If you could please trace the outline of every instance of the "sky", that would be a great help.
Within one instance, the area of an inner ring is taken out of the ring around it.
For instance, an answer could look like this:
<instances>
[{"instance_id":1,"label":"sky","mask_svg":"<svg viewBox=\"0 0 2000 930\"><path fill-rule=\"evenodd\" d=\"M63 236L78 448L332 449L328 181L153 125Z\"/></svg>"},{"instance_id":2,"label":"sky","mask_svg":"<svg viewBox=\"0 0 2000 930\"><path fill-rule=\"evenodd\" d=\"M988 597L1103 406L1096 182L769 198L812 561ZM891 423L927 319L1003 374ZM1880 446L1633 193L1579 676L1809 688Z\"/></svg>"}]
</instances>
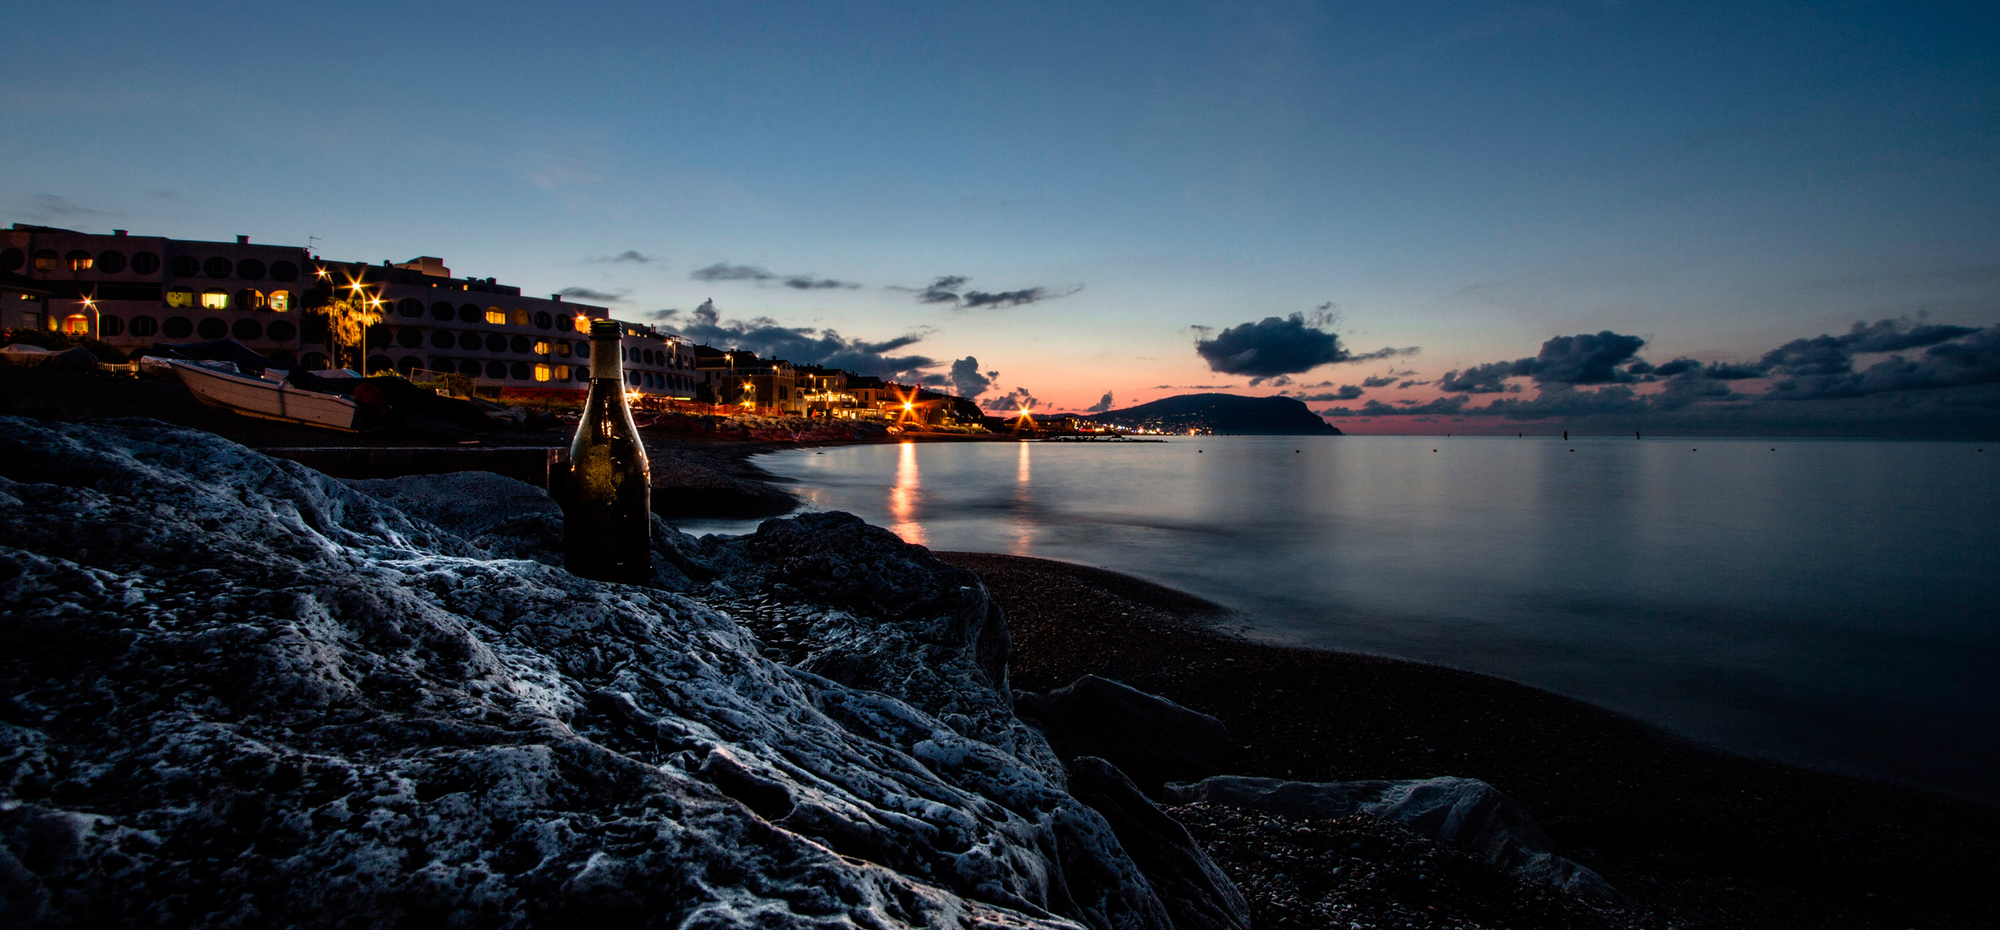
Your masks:
<instances>
[{"instance_id":1,"label":"sky","mask_svg":"<svg viewBox=\"0 0 2000 930\"><path fill-rule=\"evenodd\" d=\"M1349 432L1662 431L1975 436L2000 432L2000 12L1992 4L1017 3L999 4L38 4L9 13L10 65L0 76L0 222L310 246L330 259L373 261L440 255L453 270L593 303L712 342L939 384L1000 409L1106 409L1199 390L1295 395Z\"/></svg>"}]
</instances>

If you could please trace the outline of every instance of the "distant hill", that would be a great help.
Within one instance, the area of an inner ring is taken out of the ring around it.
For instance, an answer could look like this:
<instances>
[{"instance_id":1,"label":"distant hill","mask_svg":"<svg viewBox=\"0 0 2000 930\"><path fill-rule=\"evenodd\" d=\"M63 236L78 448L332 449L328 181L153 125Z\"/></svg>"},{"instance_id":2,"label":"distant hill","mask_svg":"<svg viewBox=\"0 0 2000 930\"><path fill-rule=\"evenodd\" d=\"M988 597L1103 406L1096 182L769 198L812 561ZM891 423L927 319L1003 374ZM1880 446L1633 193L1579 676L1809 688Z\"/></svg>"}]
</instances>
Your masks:
<instances>
[{"instance_id":1,"label":"distant hill","mask_svg":"<svg viewBox=\"0 0 2000 930\"><path fill-rule=\"evenodd\" d=\"M1286 397L1253 397L1216 393L1203 393L1173 396L1128 408L1090 416L1097 422L1128 428L1147 427L1173 432L1185 432L1192 429L1225 435L1340 435L1341 431L1311 412L1302 401Z\"/></svg>"}]
</instances>

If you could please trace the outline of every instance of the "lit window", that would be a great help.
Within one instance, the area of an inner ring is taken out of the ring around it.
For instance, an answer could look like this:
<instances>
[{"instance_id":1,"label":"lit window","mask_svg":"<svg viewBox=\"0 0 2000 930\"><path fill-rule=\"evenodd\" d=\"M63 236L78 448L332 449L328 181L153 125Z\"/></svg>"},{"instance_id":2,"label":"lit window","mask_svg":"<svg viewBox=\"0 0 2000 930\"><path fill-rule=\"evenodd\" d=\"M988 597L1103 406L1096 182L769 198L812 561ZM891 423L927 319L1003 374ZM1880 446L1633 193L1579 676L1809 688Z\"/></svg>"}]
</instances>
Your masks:
<instances>
[{"instance_id":1,"label":"lit window","mask_svg":"<svg viewBox=\"0 0 2000 930\"><path fill-rule=\"evenodd\" d=\"M88 335L89 331L89 318L83 314L72 314L65 318L62 325L62 331L67 334Z\"/></svg>"},{"instance_id":2,"label":"lit window","mask_svg":"<svg viewBox=\"0 0 2000 930\"><path fill-rule=\"evenodd\" d=\"M174 287L168 289L166 293L166 302L169 307L180 308L192 308L195 302L193 289L183 287Z\"/></svg>"},{"instance_id":3,"label":"lit window","mask_svg":"<svg viewBox=\"0 0 2000 930\"><path fill-rule=\"evenodd\" d=\"M512 324L518 326L526 326L530 325L530 313L524 309L518 309L513 311L511 316Z\"/></svg>"},{"instance_id":4,"label":"lit window","mask_svg":"<svg viewBox=\"0 0 2000 930\"><path fill-rule=\"evenodd\" d=\"M268 305L273 312L286 312L290 311L291 296L289 291L277 290L269 294Z\"/></svg>"},{"instance_id":5,"label":"lit window","mask_svg":"<svg viewBox=\"0 0 2000 930\"><path fill-rule=\"evenodd\" d=\"M551 366L544 364L538 364L534 366L534 380L541 382L551 381L553 374Z\"/></svg>"},{"instance_id":6,"label":"lit window","mask_svg":"<svg viewBox=\"0 0 2000 930\"><path fill-rule=\"evenodd\" d=\"M55 271L59 266L59 259L57 253L52 250L45 249L36 251L34 257L34 267L37 272L48 272Z\"/></svg>"},{"instance_id":7,"label":"lit window","mask_svg":"<svg viewBox=\"0 0 2000 930\"><path fill-rule=\"evenodd\" d=\"M489 324L499 325L507 323L507 313L503 310L495 307L493 308L488 308L485 313L485 321Z\"/></svg>"},{"instance_id":8,"label":"lit window","mask_svg":"<svg viewBox=\"0 0 2000 930\"><path fill-rule=\"evenodd\" d=\"M265 295L254 289L242 289L237 292L235 304L237 310L263 310L267 301Z\"/></svg>"},{"instance_id":9,"label":"lit window","mask_svg":"<svg viewBox=\"0 0 2000 930\"><path fill-rule=\"evenodd\" d=\"M204 309L215 310L226 310L229 305L229 296L227 292L219 289L209 289L202 292L201 297L201 305Z\"/></svg>"},{"instance_id":10,"label":"lit window","mask_svg":"<svg viewBox=\"0 0 2000 930\"><path fill-rule=\"evenodd\" d=\"M549 342L545 341L539 341L533 344L533 353L540 355L545 355L551 352L552 348Z\"/></svg>"}]
</instances>

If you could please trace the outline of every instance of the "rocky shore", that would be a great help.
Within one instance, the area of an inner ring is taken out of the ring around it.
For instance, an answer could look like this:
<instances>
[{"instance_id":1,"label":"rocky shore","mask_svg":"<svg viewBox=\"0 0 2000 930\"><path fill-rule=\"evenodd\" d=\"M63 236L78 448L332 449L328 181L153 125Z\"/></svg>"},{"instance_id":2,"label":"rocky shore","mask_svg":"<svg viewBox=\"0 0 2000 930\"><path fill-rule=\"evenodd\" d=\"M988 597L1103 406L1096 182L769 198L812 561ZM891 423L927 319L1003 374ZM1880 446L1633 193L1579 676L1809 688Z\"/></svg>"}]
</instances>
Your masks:
<instances>
[{"instance_id":1,"label":"rocky shore","mask_svg":"<svg viewBox=\"0 0 2000 930\"><path fill-rule=\"evenodd\" d=\"M139 421L78 423L0 420L0 634L15 646L0 662L0 925L489 925L1165 927L1984 927L2000 924L1999 811L1973 801L1716 753L1579 702L1483 676L1393 660L1264 646L1221 633L1232 618L1214 604L1124 576L1047 560L927 551L840 514L768 522L755 536L690 538L657 522L653 587L599 586L558 569L559 510L541 489L480 473L342 482L198 431ZM659 458L690 489L717 478L763 487L745 446L693 443Z\"/></svg>"}]
</instances>

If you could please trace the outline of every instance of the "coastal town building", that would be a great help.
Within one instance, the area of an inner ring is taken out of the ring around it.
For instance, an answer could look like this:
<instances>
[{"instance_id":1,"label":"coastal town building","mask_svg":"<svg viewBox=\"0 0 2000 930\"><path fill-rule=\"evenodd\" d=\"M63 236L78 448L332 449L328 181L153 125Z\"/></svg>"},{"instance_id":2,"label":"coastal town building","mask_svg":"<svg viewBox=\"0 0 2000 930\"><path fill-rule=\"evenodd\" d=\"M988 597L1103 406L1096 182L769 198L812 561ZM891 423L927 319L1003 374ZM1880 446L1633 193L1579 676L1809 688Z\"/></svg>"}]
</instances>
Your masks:
<instances>
[{"instance_id":1,"label":"coastal town building","mask_svg":"<svg viewBox=\"0 0 2000 930\"><path fill-rule=\"evenodd\" d=\"M310 286L307 250L293 246L254 244L244 235L232 243L128 235L124 229L105 235L17 223L0 235L0 272L9 276L6 327L46 329L98 339L121 350L142 349L155 343L232 338L260 352L285 361L299 360L302 287Z\"/></svg>"},{"instance_id":2,"label":"coastal town building","mask_svg":"<svg viewBox=\"0 0 2000 930\"><path fill-rule=\"evenodd\" d=\"M589 376L589 322L610 317L606 308L568 301L560 295L535 298L493 279L455 278L436 257L422 257L400 264L385 261L380 265L316 261L314 273L328 292L326 299L358 300L381 318L365 331L365 372L395 371L411 378L452 372L475 381L478 393L511 400L566 394L586 389ZM645 396L691 400L694 388L691 347L682 338L647 325L621 321L627 390Z\"/></svg>"},{"instance_id":3,"label":"coastal town building","mask_svg":"<svg viewBox=\"0 0 2000 930\"><path fill-rule=\"evenodd\" d=\"M371 373L394 371L420 379L448 373L470 380L477 395L518 400L576 394L588 388L589 321L610 318L607 308L528 295L493 278L454 277L438 256L375 264L323 260L296 246L253 244L246 235L231 243L130 235L122 229L106 235L18 223L0 234L0 327L50 330L96 339L124 352L143 353L155 345L231 338L269 357L310 369L329 368L338 353L324 310L337 302L356 308L367 321L358 358L339 356ZM692 400L696 385L693 346L684 338L646 324L623 323L622 351L628 391L644 398Z\"/></svg>"},{"instance_id":4,"label":"coastal town building","mask_svg":"<svg viewBox=\"0 0 2000 930\"><path fill-rule=\"evenodd\" d=\"M566 300L561 294L535 298L491 277L459 277L437 255L376 263L330 261L298 246L177 239L115 231L107 235L25 224L0 231L0 327L53 331L98 341L132 355L146 354L156 345L232 339L273 360L311 370L350 366L369 374L394 372L417 381L450 383L476 396L516 402L577 397L588 387L591 322L612 319L608 308ZM704 402L767 415L874 419L917 424L978 423L978 409L951 397L825 366L801 365L739 349L702 346L650 324L619 321L627 391L637 403Z\"/></svg>"},{"instance_id":5,"label":"coastal town building","mask_svg":"<svg viewBox=\"0 0 2000 930\"><path fill-rule=\"evenodd\" d=\"M753 352L738 349L724 350L706 346L694 346L695 363L701 387L700 396L716 404L736 406L768 415L797 415L805 412L806 406L796 368L786 360L760 358Z\"/></svg>"}]
</instances>

